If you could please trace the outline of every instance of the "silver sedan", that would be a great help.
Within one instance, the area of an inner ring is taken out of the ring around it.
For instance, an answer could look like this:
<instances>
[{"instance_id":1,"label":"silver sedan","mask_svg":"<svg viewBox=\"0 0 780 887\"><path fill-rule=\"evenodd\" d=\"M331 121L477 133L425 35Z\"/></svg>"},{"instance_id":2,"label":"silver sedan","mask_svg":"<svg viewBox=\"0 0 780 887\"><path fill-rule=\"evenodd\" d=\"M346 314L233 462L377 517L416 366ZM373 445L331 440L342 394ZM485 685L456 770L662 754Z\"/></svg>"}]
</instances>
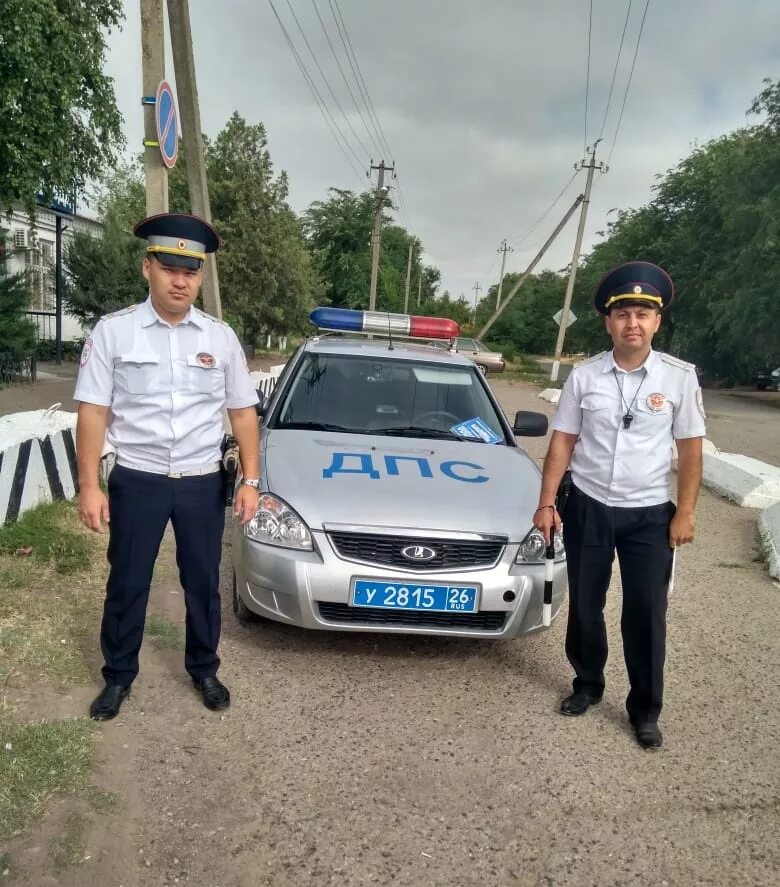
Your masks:
<instances>
[{"instance_id":1,"label":"silver sedan","mask_svg":"<svg viewBox=\"0 0 780 887\"><path fill-rule=\"evenodd\" d=\"M234 527L233 552L234 580L233 607L238 618L247 622L259 617L317 630L402 632L496 638L516 637L542 628L545 541L531 523L540 488L540 469L517 444L514 436L545 434L546 416L520 412L511 426L474 363L459 354L420 345L326 336L307 341L290 360L270 401L262 405L261 453L262 491L259 512L244 528ZM552 612L556 616L566 594L565 552L556 538Z\"/></svg>"}]
</instances>

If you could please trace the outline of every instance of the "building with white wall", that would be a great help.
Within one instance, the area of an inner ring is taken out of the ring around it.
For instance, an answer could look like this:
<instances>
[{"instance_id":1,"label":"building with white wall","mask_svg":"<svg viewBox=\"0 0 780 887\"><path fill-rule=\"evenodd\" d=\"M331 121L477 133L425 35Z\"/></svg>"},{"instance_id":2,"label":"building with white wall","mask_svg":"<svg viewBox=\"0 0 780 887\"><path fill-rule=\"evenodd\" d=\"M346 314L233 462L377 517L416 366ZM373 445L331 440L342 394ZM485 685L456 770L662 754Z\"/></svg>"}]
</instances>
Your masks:
<instances>
[{"instance_id":1,"label":"building with white wall","mask_svg":"<svg viewBox=\"0 0 780 887\"><path fill-rule=\"evenodd\" d=\"M40 339L55 339L56 301L55 278L56 238L56 218L54 213L43 207L37 208L34 223L20 206L14 208L10 216L0 217L0 227L6 230L6 267L9 274L23 273L27 279L32 296L29 310L36 313L30 316L38 324L38 335ZM67 245L76 231L98 236L103 228L99 222L84 215L74 214L63 219L63 258L67 251ZM64 342L80 339L84 334L79 320L64 311L62 322L62 335Z\"/></svg>"}]
</instances>

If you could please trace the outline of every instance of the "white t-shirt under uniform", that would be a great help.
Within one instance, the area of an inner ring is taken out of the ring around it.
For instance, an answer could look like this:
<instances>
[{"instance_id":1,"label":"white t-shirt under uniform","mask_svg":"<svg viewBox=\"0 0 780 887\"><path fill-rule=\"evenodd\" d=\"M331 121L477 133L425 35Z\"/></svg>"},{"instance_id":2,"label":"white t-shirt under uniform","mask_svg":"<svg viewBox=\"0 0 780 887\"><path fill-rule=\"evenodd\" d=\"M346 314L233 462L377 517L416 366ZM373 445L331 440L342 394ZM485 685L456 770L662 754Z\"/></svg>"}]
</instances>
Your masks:
<instances>
[{"instance_id":1,"label":"white t-shirt under uniform","mask_svg":"<svg viewBox=\"0 0 780 887\"><path fill-rule=\"evenodd\" d=\"M705 416L700 388L694 366L664 353L652 351L642 366L629 372L618 367L610 350L573 367L565 383L552 424L553 430L579 435L571 460L572 479L575 486L587 495L608 506L633 507L658 505L671 499L670 477L674 439L705 437ZM629 411L633 417L629 427L624 428L623 417Z\"/></svg>"}]
</instances>

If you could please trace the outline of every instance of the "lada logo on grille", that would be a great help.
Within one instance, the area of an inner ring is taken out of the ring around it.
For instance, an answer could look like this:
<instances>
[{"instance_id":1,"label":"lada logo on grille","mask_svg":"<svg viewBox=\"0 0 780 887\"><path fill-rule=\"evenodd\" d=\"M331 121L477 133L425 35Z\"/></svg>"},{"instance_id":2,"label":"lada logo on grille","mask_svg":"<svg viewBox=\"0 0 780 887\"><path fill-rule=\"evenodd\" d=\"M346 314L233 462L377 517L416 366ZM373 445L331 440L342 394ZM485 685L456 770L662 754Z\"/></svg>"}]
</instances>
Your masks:
<instances>
[{"instance_id":1,"label":"lada logo on grille","mask_svg":"<svg viewBox=\"0 0 780 887\"><path fill-rule=\"evenodd\" d=\"M437 551L430 547L421 545L410 545L403 548L401 552L406 559L417 562L423 562L433 560L437 555Z\"/></svg>"}]
</instances>

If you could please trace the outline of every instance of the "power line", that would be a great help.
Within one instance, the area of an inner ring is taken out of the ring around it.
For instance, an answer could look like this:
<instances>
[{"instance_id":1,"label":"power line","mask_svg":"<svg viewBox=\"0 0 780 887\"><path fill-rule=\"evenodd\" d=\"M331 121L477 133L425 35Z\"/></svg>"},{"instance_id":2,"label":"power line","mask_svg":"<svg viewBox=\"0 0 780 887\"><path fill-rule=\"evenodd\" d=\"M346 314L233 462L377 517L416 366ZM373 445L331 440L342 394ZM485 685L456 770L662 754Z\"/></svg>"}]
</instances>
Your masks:
<instances>
[{"instance_id":1,"label":"power line","mask_svg":"<svg viewBox=\"0 0 780 887\"><path fill-rule=\"evenodd\" d=\"M330 8L339 29L339 33L346 51L360 91L363 96L371 120L376 129L380 144L387 152L388 159L392 160L392 154L377 115L364 78L339 6L338 0L328 0Z\"/></svg>"},{"instance_id":2,"label":"power line","mask_svg":"<svg viewBox=\"0 0 780 887\"><path fill-rule=\"evenodd\" d=\"M354 105L369 138L377 152L378 155L382 153L382 149L377 142L365 119L363 111L360 107L347 77L344 71L329 33L321 14L316 4L316 0L311 0L324 33L341 75Z\"/></svg>"},{"instance_id":3,"label":"power line","mask_svg":"<svg viewBox=\"0 0 780 887\"><path fill-rule=\"evenodd\" d=\"M581 169L575 169L575 171L567 182L545 211L530 227L522 236L515 241L517 248L528 240L534 232L548 216L569 188L581 171Z\"/></svg>"},{"instance_id":4,"label":"power line","mask_svg":"<svg viewBox=\"0 0 780 887\"><path fill-rule=\"evenodd\" d=\"M593 6L593 0L590 0L589 9L588 39L587 48L586 86L585 95L585 108L584 131L584 147L587 148L588 109L589 97L590 64L591 60L591 44L592 28Z\"/></svg>"},{"instance_id":5,"label":"power line","mask_svg":"<svg viewBox=\"0 0 780 887\"><path fill-rule=\"evenodd\" d=\"M357 134L330 84L328 79L319 62L290 1L291 0L287 0L288 7L293 18L315 64L336 106L353 135L365 156L363 162L371 153Z\"/></svg>"},{"instance_id":6,"label":"power line","mask_svg":"<svg viewBox=\"0 0 780 887\"><path fill-rule=\"evenodd\" d=\"M606 107L602 124L599 134L599 139L602 138L607 121L617 73L621 56L632 6L633 0L629 0L622 33L610 85Z\"/></svg>"},{"instance_id":7,"label":"power line","mask_svg":"<svg viewBox=\"0 0 780 887\"><path fill-rule=\"evenodd\" d=\"M606 165L609 166L617 139L633 75L637 59L640 43L650 2L650 0L646 0L634 54L630 71L616 128Z\"/></svg>"},{"instance_id":8,"label":"power line","mask_svg":"<svg viewBox=\"0 0 780 887\"><path fill-rule=\"evenodd\" d=\"M358 168L361 163L360 158L355 154L324 101L292 41L272 1L268 0L270 6L286 40L288 46L323 117L346 160L363 187L363 178ZM358 163L357 168L345 149L344 144L352 152Z\"/></svg>"}]
</instances>

